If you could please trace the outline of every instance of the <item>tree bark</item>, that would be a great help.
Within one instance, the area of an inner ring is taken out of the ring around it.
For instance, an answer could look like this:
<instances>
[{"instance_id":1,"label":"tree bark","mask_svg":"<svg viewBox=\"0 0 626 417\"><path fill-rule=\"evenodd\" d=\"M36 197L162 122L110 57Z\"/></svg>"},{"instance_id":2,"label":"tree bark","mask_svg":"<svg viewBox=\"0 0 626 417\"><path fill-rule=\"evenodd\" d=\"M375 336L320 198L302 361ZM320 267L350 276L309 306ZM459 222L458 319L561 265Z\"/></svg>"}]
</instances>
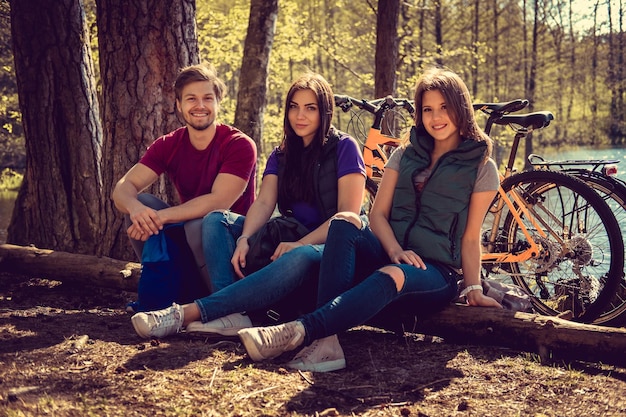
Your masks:
<instances>
[{"instance_id":1,"label":"tree bark","mask_svg":"<svg viewBox=\"0 0 626 417\"><path fill-rule=\"evenodd\" d=\"M106 257L99 257L37 248L32 246L28 247L6 244L2 244L0 248L0 271L30 276L38 276L65 282L71 282L81 285L105 287L129 291L137 291L141 268L139 263L122 261Z\"/></svg>"},{"instance_id":2,"label":"tree bark","mask_svg":"<svg viewBox=\"0 0 626 417\"><path fill-rule=\"evenodd\" d=\"M176 111L173 85L180 68L199 62L195 20L195 0L185 0L169 2L110 0L97 0L97 21L100 56L99 60L102 85L102 117L104 121L103 172L104 191L102 197L104 207L101 228L104 232L98 254L121 259L135 259L123 226L123 216L115 208L110 198L110 194L116 183L140 158L148 147L156 138L182 125ZM178 203L172 186L163 176L149 191L171 203Z\"/></svg>"},{"instance_id":3,"label":"tree bark","mask_svg":"<svg viewBox=\"0 0 626 417\"><path fill-rule=\"evenodd\" d=\"M244 48L237 98L237 105L235 114L234 125L253 139L259 151L262 151L263 121L263 116L267 103L267 85L269 62L274 36L278 10L278 0L251 0L249 22Z\"/></svg>"},{"instance_id":4,"label":"tree bark","mask_svg":"<svg viewBox=\"0 0 626 417\"><path fill-rule=\"evenodd\" d=\"M397 78L396 74L398 62L399 45L398 32L398 25L400 9L400 0L378 1L376 33L375 68L375 98L385 97L388 95L395 95Z\"/></svg>"},{"instance_id":5,"label":"tree bark","mask_svg":"<svg viewBox=\"0 0 626 417\"><path fill-rule=\"evenodd\" d=\"M95 253L99 236L101 210L99 205L102 183L101 174L98 165L100 159L102 135L89 37L80 0L24 0L11 3L11 24L17 84L25 136L27 167L8 230L8 242L24 245L30 244L78 253Z\"/></svg>"},{"instance_id":6,"label":"tree bark","mask_svg":"<svg viewBox=\"0 0 626 417\"><path fill-rule=\"evenodd\" d=\"M438 313L418 318L403 316L387 309L368 324L383 328L438 336L455 343L501 346L517 350L536 353L546 362L557 360L578 360L626 366L626 329L606 327L577 323L553 317L497 309L450 305ZM110 258L89 256L5 244L0 246L0 271L23 275L38 276L65 282L114 288L130 291L136 291L140 273L140 264L115 260Z\"/></svg>"},{"instance_id":7,"label":"tree bark","mask_svg":"<svg viewBox=\"0 0 626 417\"><path fill-rule=\"evenodd\" d=\"M543 362L578 360L624 366L626 362L626 357L623 353L626 348L626 329L578 323L550 316L543 316L500 309L451 305L436 314L415 320L404 320L405 331L439 336L451 343L499 346L538 354Z\"/></svg>"}]
</instances>

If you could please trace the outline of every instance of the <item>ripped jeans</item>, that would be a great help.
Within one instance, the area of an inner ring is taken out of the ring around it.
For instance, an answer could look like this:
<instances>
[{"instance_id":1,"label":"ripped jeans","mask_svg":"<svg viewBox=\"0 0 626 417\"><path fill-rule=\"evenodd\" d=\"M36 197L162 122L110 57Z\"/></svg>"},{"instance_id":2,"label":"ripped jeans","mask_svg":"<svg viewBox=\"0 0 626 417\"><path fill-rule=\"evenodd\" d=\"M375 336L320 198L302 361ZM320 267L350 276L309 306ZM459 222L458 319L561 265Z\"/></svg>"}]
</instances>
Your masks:
<instances>
[{"instance_id":1,"label":"ripped jeans","mask_svg":"<svg viewBox=\"0 0 626 417\"><path fill-rule=\"evenodd\" d=\"M346 220L334 219L331 223L320 268L317 310L299 318L306 330L305 345L309 345L315 340L341 332L365 323L389 305L397 303L404 311L411 313L437 311L456 297L458 276L427 262L425 270L405 264L394 264L404 272L405 281L402 289L398 292L395 282L390 275L382 272L378 269L389 264L389 259L378 240L367 226L358 228Z\"/></svg>"}]
</instances>

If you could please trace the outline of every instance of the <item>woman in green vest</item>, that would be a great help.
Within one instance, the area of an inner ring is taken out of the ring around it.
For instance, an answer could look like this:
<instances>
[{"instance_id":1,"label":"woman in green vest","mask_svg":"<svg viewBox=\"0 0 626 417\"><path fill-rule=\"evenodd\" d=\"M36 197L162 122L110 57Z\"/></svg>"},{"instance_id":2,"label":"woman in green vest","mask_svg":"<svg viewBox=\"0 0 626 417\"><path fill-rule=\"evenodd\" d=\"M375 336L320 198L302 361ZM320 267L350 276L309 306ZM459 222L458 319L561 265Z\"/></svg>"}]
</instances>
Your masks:
<instances>
[{"instance_id":1,"label":"woman in green vest","mask_svg":"<svg viewBox=\"0 0 626 417\"><path fill-rule=\"evenodd\" d=\"M250 357L256 361L274 358L287 351L306 345L287 366L294 369L325 372L345 368L345 358L336 334L366 322L387 307L413 314L436 312L457 297L457 281L463 279L462 295L470 306L484 306L501 307L497 301L483 294L480 282L481 225L499 186L497 167L491 157L491 139L477 126L469 92L463 81L452 71L444 69L431 69L418 79L415 96L415 124L400 147L393 153L387 165L369 218L370 226L364 225L356 214L340 213L331 220L320 271L317 310L294 321L275 326L241 329L239 335Z\"/></svg>"}]
</instances>

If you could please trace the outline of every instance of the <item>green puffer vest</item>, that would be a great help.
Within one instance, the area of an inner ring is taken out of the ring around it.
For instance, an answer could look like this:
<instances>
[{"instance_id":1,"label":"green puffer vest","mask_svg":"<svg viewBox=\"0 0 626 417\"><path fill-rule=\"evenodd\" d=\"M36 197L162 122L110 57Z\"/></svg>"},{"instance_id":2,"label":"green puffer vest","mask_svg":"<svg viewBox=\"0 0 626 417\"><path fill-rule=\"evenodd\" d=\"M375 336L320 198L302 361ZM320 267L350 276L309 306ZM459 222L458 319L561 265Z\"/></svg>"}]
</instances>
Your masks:
<instances>
[{"instance_id":1,"label":"green puffer vest","mask_svg":"<svg viewBox=\"0 0 626 417\"><path fill-rule=\"evenodd\" d=\"M396 238L403 248L412 250L426 260L439 262L461 269L461 238L466 227L470 197L476 180L479 165L484 158L487 148L486 143L469 140L464 140L458 148L441 156L437 162L419 197L415 190L413 181L414 175L430 165L430 155L434 145L434 139L422 128L412 127L410 142L411 146L407 146L401 159L399 175L392 203L390 223Z\"/></svg>"}]
</instances>

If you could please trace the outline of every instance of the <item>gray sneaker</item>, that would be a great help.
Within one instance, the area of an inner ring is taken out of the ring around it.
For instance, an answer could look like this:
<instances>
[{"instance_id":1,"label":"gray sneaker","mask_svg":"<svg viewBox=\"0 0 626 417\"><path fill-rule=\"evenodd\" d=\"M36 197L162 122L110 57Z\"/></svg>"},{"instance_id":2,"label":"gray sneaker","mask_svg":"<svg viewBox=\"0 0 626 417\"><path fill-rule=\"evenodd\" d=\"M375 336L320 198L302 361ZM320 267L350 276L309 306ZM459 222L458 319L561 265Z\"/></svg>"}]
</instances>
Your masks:
<instances>
[{"instance_id":1,"label":"gray sneaker","mask_svg":"<svg viewBox=\"0 0 626 417\"><path fill-rule=\"evenodd\" d=\"M346 363L344 353L338 340L337 334L328 337L316 340L310 345L299 352L286 366L290 368L304 371L321 372L329 372L346 368Z\"/></svg>"},{"instance_id":2,"label":"gray sneaker","mask_svg":"<svg viewBox=\"0 0 626 417\"><path fill-rule=\"evenodd\" d=\"M256 327L243 329L238 332L238 334L247 351L248 355L255 361L259 361L268 359L272 359L287 351L293 350L303 343L305 332L304 327L300 321L294 321L282 324L266 327Z\"/></svg>"},{"instance_id":3,"label":"gray sneaker","mask_svg":"<svg viewBox=\"0 0 626 417\"><path fill-rule=\"evenodd\" d=\"M240 313L235 313L204 323L197 321L195 321L186 326L186 331L190 333L195 333L205 335L215 335L217 334L225 336L237 336L237 332L242 329L251 327L252 323L249 317Z\"/></svg>"},{"instance_id":4,"label":"gray sneaker","mask_svg":"<svg viewBox=\"0 0 626 417\"><path fill-rule=\"evenodd\" d=\"M131 321L137 334L143 338L159 338L177 333L181 331L183 322L183 307L173 302L172 306L164 309L150 312L141 312L136 314L131 317Z\"/></svg>"}]
</instances>

